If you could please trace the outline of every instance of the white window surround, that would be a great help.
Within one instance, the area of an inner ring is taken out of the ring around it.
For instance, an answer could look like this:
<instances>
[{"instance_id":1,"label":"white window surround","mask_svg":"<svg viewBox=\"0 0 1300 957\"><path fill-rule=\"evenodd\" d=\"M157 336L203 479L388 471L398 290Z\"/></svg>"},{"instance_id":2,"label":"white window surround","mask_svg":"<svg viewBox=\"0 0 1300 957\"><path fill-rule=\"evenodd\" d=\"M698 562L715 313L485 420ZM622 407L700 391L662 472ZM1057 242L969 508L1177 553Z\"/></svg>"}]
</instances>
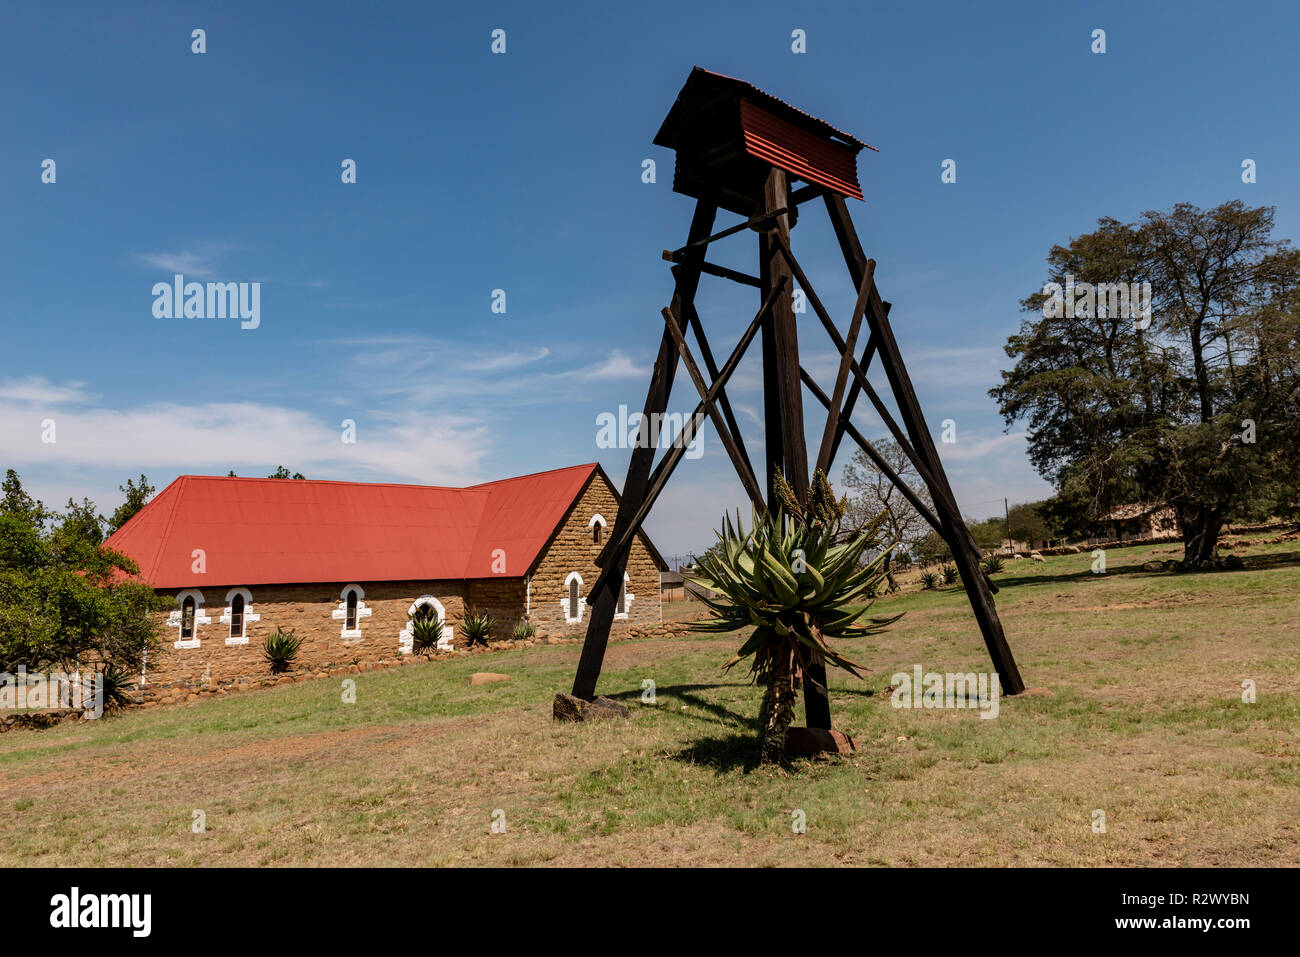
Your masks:
<instances>
[{"instance_id":1,"label":"white window surround","mask_svg":"<svg viewBox=\"0 0 1300 957\"><path fill-rule=\"evenodd\" d=\"M630 577L625 571L624 578L624 593L623 610L621 613L617 611L617 603L614 618L616 620L624 620L628 618L628 613L630 609L630 605L635 596L631 592L626 591L627 585L630 581Z\"/></svg>"},{"instance_id":2,"label":"white window surround","mask_svg":"<svg viewBox=\"0 0 1300 957\"><path fill-rule=\"evenodd\" d=\"M227 632L226 645L243 645L248 644L248 623L260 621L260 616L252 611L253 604L250 591L245 588L234 588L229 591L225 598L226 606L224 612L218 619L220 623L230 625L232 618L233 599L237 594L244 597L244 618L243 634L239 636L231 636ZM196 604L196 619L197 617L197 602Z\"/></svg>"},{"instance_id":3,"label":"white window surround","mask_svg":"<svg viewBox=\"0 0 1300 957\"><path fill-rule=\"evenodd\" d=\"M454 628L446 623L446 615L444 606L438 599L430 595L424 595L417 599L408 610L408 621L399 634L399 649L402 654L413 654L413 635L411 629L410 616L413 616L421 605L427 605L433 608L437 615L444 623L443 633L437 644L437 650L442 651L453 650Z\"/></svg>"},{"instance_id":4,"label":"white window surround","mask_svg":"<svg viewBox=\"0 0 1300 957\"><path fill-rule=\"evenodd\" d=\"M564 590L561 600L565 623L580 623L582 619L583 609L586 604L586 600L582 593L584 583L582 577L578 572L574 571L567 576L564 582ZM576 581L578 588L578 613L576 617L571 617L570 610L570 593L571 583Z\"/></svg>"},{"instance_id":5,"label":"white window surround","mask_svg":"<svg viewBox=\"0 0 1300 957\"><path fill-rule=\"evenodd\" d=\"M598 513L593 515L588 524L588 528L598 524L603 528L607 528L607 523L603 516Z\"/></svg>"},{"instance_id":6,"label":"white window surround","mask_svg":"<svg viewBox=\"0 0 1300 957\"><path fill-rule=\"evenodd\" d=\"M171 612L167 620L166 627L177 629L177 639L172 646L177 649L195 649L200 647L200 640L198 636L198 629L202 625L211 623L211 618L203 614L204 602L202 592L197 589L186 589L176 595L176 609ZM185 639L181 638L182 618L182 611L184 600L188 597L193 598L195 608L193 634L191 638Z\"/></svg>"},{"instance_id":7,"label":"white window surround","mask_svg":"<svg viewBox=\"0 0 1300 957\"><path fill-rule=\"evenodd\" d=\"M361 618L372 616L372 609L366 605L364 600L365 594L361 586L355 583L345 585L340 594L340 601L338 605L332 612L332 618L343 621L341 633L343 639L358 639L362 637L361 626ZM347 629L347 596L350 591L357 591L356 628L351 630Z\"/></svg>"}]
</instances>

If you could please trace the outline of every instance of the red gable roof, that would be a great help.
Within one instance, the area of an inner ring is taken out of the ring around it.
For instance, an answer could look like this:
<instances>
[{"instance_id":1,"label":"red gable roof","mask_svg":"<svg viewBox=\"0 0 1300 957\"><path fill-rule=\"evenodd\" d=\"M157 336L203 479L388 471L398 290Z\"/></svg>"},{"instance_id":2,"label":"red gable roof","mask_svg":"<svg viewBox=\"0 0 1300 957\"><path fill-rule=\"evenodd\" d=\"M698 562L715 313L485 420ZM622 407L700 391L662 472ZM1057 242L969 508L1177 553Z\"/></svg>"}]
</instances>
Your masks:
<instances>
[{"instance_id":1,"label":"red gable roof","mask_svg":"<svg viewBox=\"0 0 1300 957\"><path fill-rule=\"evenodd\" d=\"M505 577L525 576L599 466L588 464L462 488L306 480L179 476L104 544L129 556L140 566L142 578L157 588L328 582L363 582L501 577L500 568L493 570L493 551L505 550ZM192 571L195 549L202 549L206 566L203 574Z\"/></svg>"}]
</instances>

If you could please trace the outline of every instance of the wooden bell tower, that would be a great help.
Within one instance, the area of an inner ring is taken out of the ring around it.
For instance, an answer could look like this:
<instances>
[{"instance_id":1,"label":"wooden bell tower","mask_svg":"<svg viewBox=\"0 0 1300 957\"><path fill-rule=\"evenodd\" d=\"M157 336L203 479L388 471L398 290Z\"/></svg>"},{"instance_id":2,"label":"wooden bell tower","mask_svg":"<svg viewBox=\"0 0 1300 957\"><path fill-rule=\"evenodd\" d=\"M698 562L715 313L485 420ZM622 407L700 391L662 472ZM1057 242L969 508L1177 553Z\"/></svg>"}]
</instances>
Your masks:
<instances>
[{"instance_id":1,"label":"wooden bell tower","mask_svg":"<svg viewBox=\"0 0 1300 957\"><path fill-rule=\"evenodd\" d=\"M589 700L594 697L630 544L707 415L756 509L777 511L772 479L778 469L799 497L808 496L810 477L803 405L803 388L827 413L813 468L829 473L845 435L857 444L949 546L1005 694L1018 694L1025 689L991 598L996 587L982 572L978 548L963 522L890 326L890 304L881 299L874 280L875 262L865 256L847 209L846 198L863 199L857 176L857 155L867 144L743 81L698 68L693 69L653 142L676 151L673 189L697 200L685 246L662 254L671 265L676 287L670 305L661 311L665 327L643 410L642 429L665 411L680 360L700 397L689 424L656 466L654 445L645 437L632 452L617 518L596 564L602 569L587 599L592 610L572 694ZM792 253L790 235L802 205L819 199L827 210L858 298L844 333L839 331ZM760 308L720 367L693 302L702 274L758 289ZM761 338L766 462L761 476L754 470L724 387L755 336ZM793 293L797 283L841 359L829 395L801 365ZM933 511L893 471L850 421L855 405L864 395L929 489ZM711 244L753 231L758 237L758 276L712 264L705 258ZM831 728L823 667L804 676L805 708L808 727ZM878 357L898 411L895 417L867 379L866 370ZM714 232L719 209L741 216L741 221ZM702 369L686 340L687 328L695 335Z\"/></svg>"}]
</instances>

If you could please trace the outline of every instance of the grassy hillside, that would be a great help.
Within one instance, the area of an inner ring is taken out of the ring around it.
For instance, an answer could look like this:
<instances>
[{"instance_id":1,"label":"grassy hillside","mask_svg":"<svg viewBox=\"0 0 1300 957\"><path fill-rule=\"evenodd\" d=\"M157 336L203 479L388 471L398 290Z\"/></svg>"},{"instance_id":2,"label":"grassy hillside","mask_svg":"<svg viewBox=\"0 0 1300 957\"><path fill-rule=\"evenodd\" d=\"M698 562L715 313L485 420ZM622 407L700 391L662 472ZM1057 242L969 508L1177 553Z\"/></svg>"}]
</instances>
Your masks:
<instances>
[{"instance_id":1,"label":"grassy hillside","mask_svg":"<svg viewBox=\"0 0 1300 957\"><path fill-rule=\"evenodd\" d=\"M865 683L844 676L831 681L835 722L860 742L853 757L800 763L794 773L753 767L758 693L739 671L724 676L719 669L737 642L709 637L611 644L601 690L630 704L632 720L588 726L555 725L549 715L553 692L568 689L579 653L577 645L543 647L357 675L356 704L343 704L339 679L322 680L80 724L0 735L0 866L18 865L869 864L1293 864L1300 859L1299 555L1287 544L1244 549L1248 571L1194 576L1142 572L1142 561L1179 555L1176 546L1111 551L1106 576L1092 575L1088 554L1008 563L997 602L1031 695L1003 700L996 720L980 720L974 711L896 710L883 693L895 671L988 671L989 662L960 588L907 594L880 602L880 611L907 614L888 634L848 649L875 671ZM480 669L508 673L509 683L470 687L467 675ZM1257 681L1258 702L1242 703L1241 682ZM655 682L656 704L641 702L644 680ZM807 833L792 833L793 811L806 814ZM1106 812L1106 833L1091 830L1097 809ZM505 833L490 832L496 810L504 811ZM196 809L205 813L206 831L191 830Z\"/></svg>"}]
</instances>

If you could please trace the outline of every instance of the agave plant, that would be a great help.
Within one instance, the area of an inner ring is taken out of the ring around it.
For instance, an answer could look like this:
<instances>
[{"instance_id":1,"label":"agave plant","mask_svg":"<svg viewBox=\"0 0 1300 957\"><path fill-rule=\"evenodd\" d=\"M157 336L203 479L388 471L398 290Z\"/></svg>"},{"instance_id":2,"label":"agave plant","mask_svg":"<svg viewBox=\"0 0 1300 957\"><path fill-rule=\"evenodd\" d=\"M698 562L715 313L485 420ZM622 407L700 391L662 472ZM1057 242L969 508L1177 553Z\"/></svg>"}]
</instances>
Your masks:
<instances>
[{"instance_id":1,"label":"agave plant","mask_svg":"<svg viewBox=\"0 0 1300 957\"><path fill-rule=\"evenodd\" d=\"M495 622L492 616L486 613L467 614L463 619L461 625L462 632L465 636L467 645L472 646L476 644L485 644L491 635Z\"/></svg>"},{"instance_id":2,"label":"agave plant","mask_svg":"<svg viewBox=\"0 0 1300 957\"><path fill-rule=\"evenodd\" d=\"M535 628L531 622L525 619L518 622L513 629L512 635L515 640L525 640L534 637L536 633Z\"/></svg>"},{"instance_id":3,"label":"agave plant","mask_svg":"<svg viewBox=\"0 0 1300 957\"><path fill-rule=\"evenodd\" d=\"M884 576L883 561L895 543L880 547L881 519L846 535L840 535L840 515L823 474L816 473L811 507L792 514L783 495L779 515L755 514L751 531L745 532L738 512L734 525L726 515L716 545L701 557L693 582L715 597L700 597L717 617L691 625L697 631L720 633L752 628L752 633L724 667L728 669L752 656L751 676L766 687L760 713L761 736L760 761L768 764L784 757L786 735L792 720L799 681L811 665L829 662L860 678L864 669L832 648L827 640L862 637L877 633L898 618L863 620L870 598ZM880 552L864 564L863 556L874 547Z\"/></svg>"},{"instance_id":4,"label":"agave plant","mask_svg":"<svg viewBox=\"0 0 1300 957\"><path fill-rule=\"evenodd\" d=\"M119 665L110 662L98 673L102 680L102 706L105 711L118 710L131 702L132 692L136 686L134 677Z\"/></svg>"},{"instance_id":5,"label":"agave plant","mask_svg":"<svg viewBox=\"0 0 1300 957\"><path fill-rule=\"evenodd\" d=\"M290 670L297 656L302 640L294 635L292 630L278 629L275 633L265 638L263 646L263 656L270 665L272 674L281 674Z\"/></svg>"},{"instance_id":6,"label":"agave plant","mask_svg":"<svg viewBox=\"0 0 1300 957\"><path fill-rule=\"evenodd\" d=\"M438 642L442 639L445 626L443 619L435 613L420 614L418 611L415 615L410 616L409 625L412 638L412 650L414 654L429 654L436 650Z\"/></svg>"},{"instance_id":7,"label":"agave plant","mask_svg":"<svg viewBox=\"0 0 1300 957\"><path fill-rule=\"evenodd\" d=\"M982 566L984 571L990 575L998 573L1004 570L1005 566L1005 562L1003 558L996 554L992 553L982 558Z\"/></svg>"},{"instance_id":8,"label":"agave plant","mask_svg":"<svg viewBox=\"0 0 1300 957\"><path fill-rule=\"evenodd\" d=\"M941 569L941 580L943 585L949 585L956 584L959 579L958 571L955 565L949 564L944 564Z\"/></svg>"},{"instance_id":9,"label":"agave plant","mask_svg":"<svg viewBox=\"0 0 1300 957\"><path fill-rule=\"evenodd\" d=\"M934 590L937 586L939 582L939 576L932 572L922 572L920 579L922 590Z\"/></svg>"}]
</instances>

